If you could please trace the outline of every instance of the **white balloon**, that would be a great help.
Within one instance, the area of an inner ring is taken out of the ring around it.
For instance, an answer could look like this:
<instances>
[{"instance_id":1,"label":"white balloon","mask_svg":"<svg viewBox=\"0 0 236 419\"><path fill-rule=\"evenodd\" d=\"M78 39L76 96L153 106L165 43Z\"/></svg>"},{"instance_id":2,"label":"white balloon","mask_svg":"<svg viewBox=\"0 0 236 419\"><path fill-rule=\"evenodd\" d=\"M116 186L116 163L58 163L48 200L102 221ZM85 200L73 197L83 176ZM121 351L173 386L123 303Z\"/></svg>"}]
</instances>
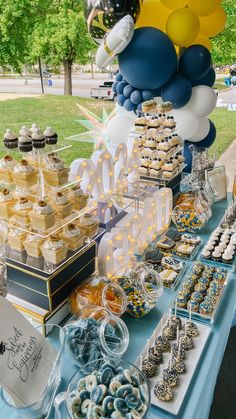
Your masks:
<instances>
[{"instance_id":1,"label":"white balloon","mask_svg":"<svg viewBox=\"0 0 236 419\"><path fill-rule=\"evenodd\" d=\"M131 16L127 15L118 22L110 32L105 39L98 49L96 55L96 64L101 70L104 69L113 62L117 54L119 54L127 47L131 40L133 36L134 32L134 22Z\"/></svg>"},{"instance_id":2,"label":"white balloon","mask_svg":"<svg viewBox=\"0 0 236 419\"><path fill-rule=\"evenodd\" d=\"M207 116L211 114L214 109L215 109L217 101L217 96L212 88L209 87L204 85L198 85L200 86L195 86L192 90L192 95L190 100L186 106L184 108L185 110L189 110L195 114L198 118L202 118Z\"/></svg>"},{"instance_id":3,"label":"white balloon","mask_svg":"<svg viewBox=\"0 0 236 419\"><path fill-rule=\"evenodd\" d=\"M189 141L194 142L198 142L204 139L208 134L210 130L210 122L208 118L199 118L198 121L198 126L196 131L194 135L190 138L189 137Z\"/></svg>"},{"instance_id":4,"label":"white balloon","mask_svg":"<svg viewBox=\"0 0 236 419\"><path fill-rule=\"evenodd\" d=\"M179 134L182 138L183 140L187 140L192 137L195 133L197 129L198 125L198 120L196 116L191 112L182 108L182 109L172 111L172 114L176 122L176 128Z\"/></svg>"},{"instance_id":5,"label":"white balloon","mask_svg":"<svg viewBox=\"0 0 236 419\"><path fill-rule=\"evenodd\" d=\"M106 132L109 138L111 144L127 143L130 131L134 125L134 121L133 117L128 114L124 114L120 112L118 112L114 117L110 119L107 125Z\"/></svg>"}]
</instances>

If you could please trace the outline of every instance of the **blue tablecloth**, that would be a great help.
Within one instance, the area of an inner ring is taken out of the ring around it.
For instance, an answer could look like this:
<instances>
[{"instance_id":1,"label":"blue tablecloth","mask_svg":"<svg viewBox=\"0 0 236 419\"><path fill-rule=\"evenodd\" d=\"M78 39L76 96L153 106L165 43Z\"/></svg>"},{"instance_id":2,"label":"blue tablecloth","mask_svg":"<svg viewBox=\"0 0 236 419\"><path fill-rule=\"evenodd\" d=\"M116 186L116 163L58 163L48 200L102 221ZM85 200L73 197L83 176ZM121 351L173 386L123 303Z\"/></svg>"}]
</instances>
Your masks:
<instances>
[{"instance_id":1,"label":"blue tablecloth","mask_svg":"<svg viewBox=\"0 0 236 419\"><path fill-rule=\"evenodd\" d=\"M222 360L227 342L231 326L233 322L236 305L236 274L232 274L231 278L217 315L216 321L212 328L212 332L204 352L200 361L199 366L193 378L178 416L178 419L208 419L213 396L215 384ZM156 308L148 315L142 319L137 320L127 316L124 319L129 329L130 335L130 346L123 358L134 363L140 352L164 313L168 311L170 303L173 299L176 291L166 290L158 303ZM219 223L223 215L227 202L223 201L214 205L213 210L213 216L201 233L202 241L206 241L212 231ZM59 390L62 391L66 389L68 381L75 371L75 369L65 357L63 380ZM147 419L168 418L176 417L169 414L162 410L152 406ZM0 418L10 418L7 408L0 403ZM54 412L51 412L50 419L54 419Z\"/></svg>"}]
</instances>

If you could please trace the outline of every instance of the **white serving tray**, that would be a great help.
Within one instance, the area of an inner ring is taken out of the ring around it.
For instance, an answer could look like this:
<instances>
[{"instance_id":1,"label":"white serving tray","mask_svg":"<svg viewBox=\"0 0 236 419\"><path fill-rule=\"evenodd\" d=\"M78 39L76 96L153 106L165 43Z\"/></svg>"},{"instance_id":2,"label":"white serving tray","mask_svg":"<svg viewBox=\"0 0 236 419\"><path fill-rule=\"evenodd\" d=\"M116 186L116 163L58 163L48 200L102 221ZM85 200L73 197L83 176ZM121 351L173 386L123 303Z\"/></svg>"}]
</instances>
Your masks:
<instances>
[{"instance_id":1,"label":"white serving tray","mask_svg":"<svg viewBox=\"0 0 236 419\"><path fill-rule=\"evenodd\" d=\"M210 327L195 321L199 330L199 336L194 339L194 349L185 352L185 359L186 373L178 375L178 382L177 386L172 388L173 392L173 397L171 401L167 402L163 402L156 398L154 394L154 388L157 381L161 380L161 367L158 366L156 377L149 380L151 395L151 404L156 406L174 415L178 415L194 374L196 370L205 346L210 335L211 331ZM153 346L156 338L161 333L161 323L160 321L153 333L149 342L149 347ZM147 345L146 345L136 362L136 366L141 369L141 355L145 359L147 352ZM167 368L170 357L170 353L163 353L163 369ZM168 314L166 313L162 316L163 327L167 324ZM182 323L184 325L185 318L181 317ZM171 343L176 343L176 341L171 341Z\"/></svg>"}]
</instances>

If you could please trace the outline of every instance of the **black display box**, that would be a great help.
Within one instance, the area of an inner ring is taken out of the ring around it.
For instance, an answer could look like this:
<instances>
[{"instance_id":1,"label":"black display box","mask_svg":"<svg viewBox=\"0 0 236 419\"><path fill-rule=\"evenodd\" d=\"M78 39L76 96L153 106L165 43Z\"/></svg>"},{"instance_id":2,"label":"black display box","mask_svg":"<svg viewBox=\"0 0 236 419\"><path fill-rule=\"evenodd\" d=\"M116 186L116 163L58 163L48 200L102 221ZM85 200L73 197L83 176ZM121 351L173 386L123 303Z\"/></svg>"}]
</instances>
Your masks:
<instances>
[{"instance_id":1,"label":"black display box","mask_svg":"<svg viewBox=\"0 0 236 419\"><path fill-rule=\"evenodd\" d=\"M95 269L96 245L95 241L91 243L63 264L51 274L33 268L16 261L13 261L7 258L9 286L9 292L10 294L51 312L57 308L62 302L66 300L75 287L82 281L94 273Z\"/></svg>"}]
</instances>

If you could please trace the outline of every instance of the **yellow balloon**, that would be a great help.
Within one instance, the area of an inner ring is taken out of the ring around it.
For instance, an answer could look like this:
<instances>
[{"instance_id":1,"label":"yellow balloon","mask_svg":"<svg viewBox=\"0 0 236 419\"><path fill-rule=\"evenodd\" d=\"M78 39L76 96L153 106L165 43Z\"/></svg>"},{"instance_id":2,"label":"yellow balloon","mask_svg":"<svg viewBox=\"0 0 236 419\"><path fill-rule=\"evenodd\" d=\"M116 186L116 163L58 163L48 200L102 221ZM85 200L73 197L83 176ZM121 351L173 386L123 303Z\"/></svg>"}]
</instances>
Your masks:
<instances>
[{"instance_id":1,"label":"yellow balloon","mask_svg":"<svg viewBox=\"0 0 236 419\"><path fill-rule=\"evenodd\" d=\"M223 8L219 8L216 12L209 16L200 18L200 34L204 35L208 37L213 37L217 35L224 30L226 24L227 18L226 14Z\"/></svg>"},{"instance_id":2,"label":"yellow balloon","mask_svg":"<svg viewBox=\"0 0 236 419\"><path fill-rule=\"evenodd\" d=\"M190 8L199 16L208 16L215 12L220 6L222 2L222 0L190 0L188 6Z\"/></svg>"},{"instance_id":3,"label":"yellow balloon","mask_svg":"<svg viewBox=\"0 0 236 419\"><path fill-rule=\"evenodd\" d=\"M188 0L161 0L161 3L166 7L173 10L176 9L186 6L188 2Z\"/></svg>"},{"instance_id":4,"label":"yellow balloon","mask_svg":"<svg viewBox=\"0 0 236 419\"><path fill-rule=\"evenodd\" d=\"M172 12L167 21L166 28L166 33L171 39L174 44L181 47L185 47L189 45L197 36L199 32L200 26L199 17L190 9L186 8L182 8L176 10Z\"/></svg>"},{"instance_id":5,"label":"yellow balloon","mask_svg":"<svg viewBox=\"0 0 236 419\"><path fill-rule=\"evenodd\" d=\"M189 46L192 45L202 45L206 47L210 52L212 48L212 41L208 38L205 36L199 34L197 37Z\"/></svg>"},{"instance_id":6,"label":"yellow balloon","mask_svg":"<svg viewBox=\"0 0 236 419\"><path fill-rule=\"evenodd\" d=\"M166 23L169 16L171 12L170 10L165 8L160 2L159 0L147 0L149 1L145 1L141 10L139 18L136 24L137 29L138 28L142 27L149 26L160 29L160 30L165 31Z\"/></svg>"}]
</instances>

